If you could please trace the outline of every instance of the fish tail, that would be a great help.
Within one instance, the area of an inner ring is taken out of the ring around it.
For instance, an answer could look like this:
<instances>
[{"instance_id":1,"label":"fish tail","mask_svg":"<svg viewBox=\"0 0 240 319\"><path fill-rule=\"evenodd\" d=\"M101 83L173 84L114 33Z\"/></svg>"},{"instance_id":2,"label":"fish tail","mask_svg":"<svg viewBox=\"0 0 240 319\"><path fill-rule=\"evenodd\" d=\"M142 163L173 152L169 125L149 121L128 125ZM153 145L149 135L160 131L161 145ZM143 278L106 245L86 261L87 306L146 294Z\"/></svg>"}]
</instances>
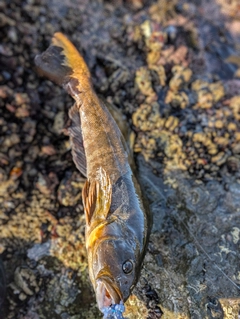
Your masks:
<instances>
[{"instance_id":1,"label":"fish tail","mask_svg":"<svg viewBox=\"0 0 240 319\"><path fill-rule=\"evenodd\" d=\"M85 89L90 83L90 73L86 64L83 58L75 47L67 38L67 37L60 32L56 32L53 37L51 43L49 47L46 51L39 55L35 56L35 63L40 74L48 78L59 85L62 85L75 99L77 94Z\"/></svg>"}]
</instances>

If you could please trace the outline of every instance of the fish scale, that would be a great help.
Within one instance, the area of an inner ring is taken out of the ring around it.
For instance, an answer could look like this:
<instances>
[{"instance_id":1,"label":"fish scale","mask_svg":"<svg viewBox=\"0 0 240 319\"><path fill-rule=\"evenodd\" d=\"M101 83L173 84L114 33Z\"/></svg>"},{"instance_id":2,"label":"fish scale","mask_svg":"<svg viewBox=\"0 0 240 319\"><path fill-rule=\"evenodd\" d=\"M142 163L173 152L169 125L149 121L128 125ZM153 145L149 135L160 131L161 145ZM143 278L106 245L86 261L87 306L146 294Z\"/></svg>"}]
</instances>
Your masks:
<instances>
[{"instance_id":1,"label":"fish scale","mask_svg":"<svg viewBox=\"0 0 240 319\"><path fill-rule=\"evenodd\" d=\"M91 112L89 112L89 104L84 102L83 103L79 112L85 116L81 116L81 122L86 155L87 162L88 178L96 178L96 175L100 166L107 170L110 177L113 183L122 175L130 170L129 163L125 160L128 156L120 139L121 133L114 120L105 106L100 104L98 99L95 95L95 93L89 93L90 97L87 99L91 99ZM96 147L96 139L98 142L98 147ZM116 134L111 134L114 130ZM85 114L89 113L87 117ZM96 163L96 157L98 160Z\"/></svg>"}]
</instances>

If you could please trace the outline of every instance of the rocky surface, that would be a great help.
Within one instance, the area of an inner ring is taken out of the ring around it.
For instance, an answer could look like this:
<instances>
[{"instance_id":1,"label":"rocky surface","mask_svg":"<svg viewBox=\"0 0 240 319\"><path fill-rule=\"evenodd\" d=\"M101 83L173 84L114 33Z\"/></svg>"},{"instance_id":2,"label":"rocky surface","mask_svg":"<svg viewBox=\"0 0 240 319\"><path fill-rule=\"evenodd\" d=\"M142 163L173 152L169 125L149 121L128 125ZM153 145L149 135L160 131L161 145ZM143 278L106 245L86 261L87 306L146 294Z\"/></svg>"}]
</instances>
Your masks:
<instances>
[{"instance_id":1,"label":"rocky surface","mask_svg":"<svg viewBox=\"0 0 240 319\"><path fill-rule=\"evenodd\" d=\"M0 184L0 252L3 260L7 287L3 310L5 319L60 319L101 318L88 277L86 253L84 243L84 220L81 194L84 178L77 171L72 161L68 138L65 134L67 111L72 102L62 89L36 75L33 60L36 54L46 49L54 32L60 31L66 34L83 54L91 71L96 92L122 111L135 134L134 150L140 179L148 198L153 216L153 228L140 279L126 305L125 317L131 318L238 318L240 306L240 262L239 258L240 232L240 124L240 62L239 58L240 46L239 20L240 4L239 0L193 1L116 1L114 5L109 1L64 1L8 1L0 2ZM4 291L0 283L0 300Z\"/></svg>"}]
</instances>

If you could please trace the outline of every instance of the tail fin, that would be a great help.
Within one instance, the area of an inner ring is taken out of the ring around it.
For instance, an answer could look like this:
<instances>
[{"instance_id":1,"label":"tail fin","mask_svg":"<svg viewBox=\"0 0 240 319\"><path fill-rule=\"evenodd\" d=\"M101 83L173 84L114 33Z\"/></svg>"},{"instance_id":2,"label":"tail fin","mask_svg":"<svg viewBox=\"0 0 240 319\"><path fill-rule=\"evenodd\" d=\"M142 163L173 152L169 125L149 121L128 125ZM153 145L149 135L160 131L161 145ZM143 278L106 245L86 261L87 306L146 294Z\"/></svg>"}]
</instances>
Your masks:
<instances>
[{"instance_id":1,"label":"tail fin","mask_svg":"<svg viewBox=\"0 0 240 319\"><path fill-rule=\"evenodd\" d=\"M76 91L72 92L72 89L76 88L77 91L82 91L82 88L86 87L90 82L90 73L86 64L84 60L75 47L62 33L58 32L54 34L52 39L51 44L47 50L41 54L35 57L35 63L38 69L40 74L45 76L57 84L65 86L65 85L70 83L74 85L71 87L69 93L75 97Z\"/></svg>"}]
</instances>

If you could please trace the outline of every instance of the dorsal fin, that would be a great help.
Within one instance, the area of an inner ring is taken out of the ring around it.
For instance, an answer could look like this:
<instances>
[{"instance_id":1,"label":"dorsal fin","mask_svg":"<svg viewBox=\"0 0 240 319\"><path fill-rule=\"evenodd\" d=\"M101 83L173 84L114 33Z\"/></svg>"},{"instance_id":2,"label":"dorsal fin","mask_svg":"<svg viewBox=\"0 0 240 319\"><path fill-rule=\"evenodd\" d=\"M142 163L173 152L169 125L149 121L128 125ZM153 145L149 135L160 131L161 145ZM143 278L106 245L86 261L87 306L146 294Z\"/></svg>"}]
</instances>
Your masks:
<instances>
[{"instance_id":1,"label":"dorsal fin","mask_svg":"<svg viewBox=\"0 0 240 319\"><path fill-rule=\"evenodd\" d=\"M71 121L69 128L68 126L68 131L70 138L70 144L71 142L73 160L77 168L85 177L87 176L86 157L85 151L84 149L82 133L81 125L81 121L79 111L79 109L76 103L70 108L69 113L69 117Z\"/></svg>"}]
</instances>

